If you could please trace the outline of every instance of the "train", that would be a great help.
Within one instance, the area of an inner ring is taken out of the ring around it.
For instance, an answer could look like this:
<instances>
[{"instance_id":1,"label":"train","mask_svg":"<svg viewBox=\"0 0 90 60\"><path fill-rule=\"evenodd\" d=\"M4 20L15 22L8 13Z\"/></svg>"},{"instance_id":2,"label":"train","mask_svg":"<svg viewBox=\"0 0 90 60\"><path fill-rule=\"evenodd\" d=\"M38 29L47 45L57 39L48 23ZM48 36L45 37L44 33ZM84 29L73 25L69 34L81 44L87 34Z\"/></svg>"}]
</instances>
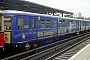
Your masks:
<instances>
[{"instance_id":1,"label":"train","mask_svg":"<svg viewBox=\"0 0 90 60\"><path fill-rule=\"evenodd\" d=\"M81 31L86 31L90 30L90 20L82 19L69 18L57 16L53 16L44 14L34 13L21 11L11 10L1 10L3 11L3 15L1 13L0 18L2 15L4 18L4 20L0 26L4 25L2 26L4 26L4 28L2 27L2 30L0 34L0 46L4 46L4 49L11 52L12 51L17 50L24 51L36 48L50 43L60 40L61 39L56 39L62 35L80 32ZM1 20L3 20L2 18ZM4 39L3 37L4 35ZM3 43L5 44L2 44Z\"/></svg>"}]
</instances>

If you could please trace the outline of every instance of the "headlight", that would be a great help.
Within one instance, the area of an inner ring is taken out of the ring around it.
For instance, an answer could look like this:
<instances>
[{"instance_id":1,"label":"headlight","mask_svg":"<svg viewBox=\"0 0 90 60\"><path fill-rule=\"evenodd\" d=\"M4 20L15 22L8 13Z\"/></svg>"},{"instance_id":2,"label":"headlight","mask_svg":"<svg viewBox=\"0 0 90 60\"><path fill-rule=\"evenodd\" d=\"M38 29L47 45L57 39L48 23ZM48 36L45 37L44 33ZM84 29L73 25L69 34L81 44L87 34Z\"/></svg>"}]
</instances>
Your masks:
<instances>
[{"instance_id":1,"label":"headlight","mask_svg":"<svg viewBox=\"0 0 90 60\"><path fill-rule=\"evenodd\" d=\"M8 39L6 36L4 40L5 40L5 43Z\"/></svg>"}]
</instances>

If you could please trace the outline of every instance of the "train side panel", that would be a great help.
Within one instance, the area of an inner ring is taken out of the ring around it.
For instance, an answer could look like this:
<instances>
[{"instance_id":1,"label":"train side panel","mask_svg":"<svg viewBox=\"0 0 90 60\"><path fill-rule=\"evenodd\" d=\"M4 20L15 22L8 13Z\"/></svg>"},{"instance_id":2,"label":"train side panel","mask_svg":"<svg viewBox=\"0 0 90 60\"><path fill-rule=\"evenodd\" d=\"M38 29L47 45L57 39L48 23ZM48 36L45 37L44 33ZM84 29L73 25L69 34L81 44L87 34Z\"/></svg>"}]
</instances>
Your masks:
<instances>
[{"instance_id":1,"label":"train side panel","mask_svg":"<svg viewBox=\"0 0 90 60\"><path fill-rule=\"evenodd\" d=\"M4 33L1 33L0 31L0 47L3 47L4 45Z\"/></svg>"},{"instance_id":2,"label":"train side panel","mask_svg":"<svg viewBox=\"0 0 90 60\"><path fill-rule=\"evenodd\" d=\"M4 16L2 11L0 11L0 48L3 47L4 47ZM0 50L1 52L1 48Z\"/></svg>"}]
</instances>

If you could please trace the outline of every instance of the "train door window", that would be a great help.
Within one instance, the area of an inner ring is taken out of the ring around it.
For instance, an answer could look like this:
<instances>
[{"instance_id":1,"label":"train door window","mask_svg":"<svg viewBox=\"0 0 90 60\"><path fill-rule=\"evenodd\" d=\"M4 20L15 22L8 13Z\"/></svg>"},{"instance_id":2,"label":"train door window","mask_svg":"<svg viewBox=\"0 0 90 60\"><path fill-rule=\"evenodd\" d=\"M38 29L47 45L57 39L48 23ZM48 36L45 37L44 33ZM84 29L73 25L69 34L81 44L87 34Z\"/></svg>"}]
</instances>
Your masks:
<instances>
[{"instance_id":1,"label":"train door window","mask_svg":"<svg viewBox=\"0 0 90 60\"><path fill-rule=\"evenodd\" d=\"M46 28L50 28L50 20L46 20Z\"/></svg>"},{"instance_id":2,"label":"train door window","mask_svg":"<svg viewBox=\"0 0 90 60\"><path fill-rule=\"evenodd\" d=\"M42 19L41 22L41 28L45 28L45 23L46 25L45 19Z\"/></svg>"},{"instance_id":3,"label":"train door window","mask_svg":"<svg viewBox=\"0 0 90 60\"><path fill-rule=\"evenodd\" d=\"M9 17L4 17L4 30L6 31L7 30L11 30L11 18Z\"/></svg>"},{"instance_id":4,"label":"train door window","mask_svg":"<svg viewBox=\"0 0 90 60\"><path fill-rule=\"evenodd\" d=\"M23 30L23 18L19 17L18 20L18 30Z\"/></svg>"},{"instance_id":5,"label":"train door window","mask_svg":"<svg viewBox=\"0 0 90 60\"><path fill-rule=\"evenodd\" d=\"M59 27L62 27L62 20L59 20L58 24L59 22Z\"/></svg>"},{"instance_id":6,"label":"train door window","mask_svg":"<svg viewBox=\"0 0 90 60\"><path fill-rule=\"evenodd\" d=\"M32 28L36 29L36 20L32 20L34 21L34 27Z\"/></svg>"},{"instance_id":7,"label":"train door window","mask_svg":"<svg viewBox=\"0 0 90 60\"><path fill-rule=\"evenodd\" d=\"M30 29L34 28L33 27L33 20L30 20Z\"/></svg>"}]
</instances>

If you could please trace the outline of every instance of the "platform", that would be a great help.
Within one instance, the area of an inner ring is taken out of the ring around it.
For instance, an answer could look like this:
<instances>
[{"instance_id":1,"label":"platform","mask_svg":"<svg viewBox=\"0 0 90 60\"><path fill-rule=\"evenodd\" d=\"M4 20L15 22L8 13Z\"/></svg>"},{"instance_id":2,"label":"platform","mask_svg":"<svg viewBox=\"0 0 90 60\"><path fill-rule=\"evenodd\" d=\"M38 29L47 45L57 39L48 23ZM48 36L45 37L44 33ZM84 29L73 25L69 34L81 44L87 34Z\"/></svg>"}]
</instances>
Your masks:
<instances>
[{"instance_id":1,"label":"platform","mask_svg":"<svg viewBox=\"0 0 90 60\"><path fill-rule=\"evenodd\" d=\"M82 49L69 59L67 60L90 60L90 44L89 44Z\"/></svg>"}]
</instances>

